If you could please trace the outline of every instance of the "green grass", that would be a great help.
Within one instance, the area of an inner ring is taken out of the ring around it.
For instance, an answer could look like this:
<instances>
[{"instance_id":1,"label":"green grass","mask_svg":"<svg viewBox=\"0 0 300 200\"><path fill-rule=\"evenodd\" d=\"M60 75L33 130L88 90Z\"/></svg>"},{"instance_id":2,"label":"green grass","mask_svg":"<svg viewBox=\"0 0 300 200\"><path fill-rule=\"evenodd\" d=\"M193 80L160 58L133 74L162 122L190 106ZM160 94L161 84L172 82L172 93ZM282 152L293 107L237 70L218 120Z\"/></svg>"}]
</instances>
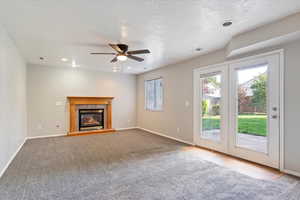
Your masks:
<instances>
[{"instance_id":1,"label":"green grass","mask_svg":"<svg viewBox=\"0 0 300 200\"><path fill-rule=\"evenodd\" d=\"M239 115L238 118L238 132L247 134L265 136L267 135L266 125L267 121L267 116L265 115ZM204 116L203 119L203 124L204 130L208 130L221 128L220 127L220 116Z\"/></svg>"}]
</instances>

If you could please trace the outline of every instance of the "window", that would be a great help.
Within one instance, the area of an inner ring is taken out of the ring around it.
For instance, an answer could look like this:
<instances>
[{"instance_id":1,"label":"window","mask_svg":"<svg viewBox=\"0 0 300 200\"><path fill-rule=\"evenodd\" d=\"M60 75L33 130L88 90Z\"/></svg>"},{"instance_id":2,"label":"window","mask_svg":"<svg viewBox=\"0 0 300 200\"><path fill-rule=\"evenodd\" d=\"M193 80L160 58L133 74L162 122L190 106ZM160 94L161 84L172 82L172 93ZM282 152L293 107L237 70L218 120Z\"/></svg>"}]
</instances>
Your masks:
<instances>
[{"instance_id":1,"label":"window","mask_svg":"<svg viewBox=\"0 0 300 200\"><path fill-rule=\"evenodd\" d=\"M163 98L163 82L162 78L158 78L160 79L148 80L146 80L145 83L145 107L147 110L156 111L160 111L162 110Z\"/></svg>"}]
</instances>

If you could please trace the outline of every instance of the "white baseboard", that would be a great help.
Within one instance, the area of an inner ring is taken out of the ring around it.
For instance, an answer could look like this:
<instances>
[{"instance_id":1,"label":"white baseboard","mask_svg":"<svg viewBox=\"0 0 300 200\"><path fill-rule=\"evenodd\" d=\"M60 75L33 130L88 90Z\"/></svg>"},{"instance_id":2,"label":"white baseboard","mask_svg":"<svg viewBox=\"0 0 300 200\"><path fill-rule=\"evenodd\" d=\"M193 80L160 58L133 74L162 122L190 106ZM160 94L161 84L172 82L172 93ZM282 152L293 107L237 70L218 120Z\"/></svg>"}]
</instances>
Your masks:
<instances>
[{"instance_id":1,"label":"white baseboard","mask_svg":"<svg viewBox=\"0 0 300 200\"><path fill-rule=\"evenodd\" d=\"M67 136L67 134L56 134L58 135L53 135L39 136L27 137L27 139L32 139L45 138L56 137Z\"/></svg>"},{"instance_id":2,"label":"white baseboard","mask_svg":"<svg viewBox=\"0 0 300 200\"><path fill-rule=\"evenodd\" d=\"M116 128L116 131L131 130L134 129L138 129L138 127L128 127L126 128Z\"/></svg>"},{"instance_id":3,"label":"white baseboard","mask_svg":"<svg viewBox=\"0 0 300 200\"><path fill-rule=\"evenodd\" d=\"M10 159L6 165L2 170L0 173L0 178L2 177L5 172L8 168L11 163L14 159L25 143L27 139L26 137L23 142L18 148L14 154L12 155Z\"/></svg>"},{"instance_id":4,"label":"white baseboard","mask_svg":"<svg viewBox=\"0 0 300 200\"><path fill-rule=\"evenodd\" d=\"M154 131L139 127L136 128L142 130L143 130L150 133L161 136L167 138L183 143L194 146L195 145L191 142L190 142L183 140L173 137L167 135Z\"/></svg>"},{"instance_id":5,"label":"white baseboard","mask_svg":"<svg viewBox=\"0 0 300 200\"><path fill-rule=\"evenodd\" d=\"M284 170L280 170L283 172L287 174L293 175L299 177L300 177L300 173L292 170L282 169Z\"/></svg>"}]
</instances>

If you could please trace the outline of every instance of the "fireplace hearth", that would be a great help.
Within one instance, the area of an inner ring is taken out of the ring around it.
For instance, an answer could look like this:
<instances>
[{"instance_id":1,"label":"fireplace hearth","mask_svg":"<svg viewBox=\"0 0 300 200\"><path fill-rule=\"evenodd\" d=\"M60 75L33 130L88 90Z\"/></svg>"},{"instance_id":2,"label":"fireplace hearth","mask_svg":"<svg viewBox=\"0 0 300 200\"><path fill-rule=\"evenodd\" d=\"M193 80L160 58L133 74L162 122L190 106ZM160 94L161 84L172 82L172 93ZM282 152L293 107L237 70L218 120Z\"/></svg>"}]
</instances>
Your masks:
<instances>
[{"instance_id":1,"label":"fireplace hearth","mask_svg":"<svg viewBox=\"0 0 300 200\"><path fill-rule=\"evenodd\" d=\"M104 129L104 109L79 109L79 124L78 122L79 131L83 131L98 130Z\"/></svg>"}]
</instances>

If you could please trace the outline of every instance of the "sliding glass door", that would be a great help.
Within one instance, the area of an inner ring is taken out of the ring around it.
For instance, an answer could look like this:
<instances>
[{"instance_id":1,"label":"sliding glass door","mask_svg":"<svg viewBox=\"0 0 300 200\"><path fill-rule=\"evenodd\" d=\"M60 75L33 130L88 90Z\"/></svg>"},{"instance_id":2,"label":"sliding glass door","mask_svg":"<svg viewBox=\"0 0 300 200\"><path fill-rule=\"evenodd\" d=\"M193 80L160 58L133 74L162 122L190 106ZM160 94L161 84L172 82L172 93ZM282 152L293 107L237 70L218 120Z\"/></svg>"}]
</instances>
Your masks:
<instances>
[{"instance_id":1,"label":"sliding glass door","mask_svg":"<svg viewBox=\"0 0 300 200\"><path fill-rule=\"evenodd\" d=\"M194 75L194 138L196 144L208 148L266 165L276 168L279 168L279 116L280 84L279 54L271 55L239 62L233 62L229 64L221 66L213 66L195 70Z\"/></svg>"}]
</instances>

